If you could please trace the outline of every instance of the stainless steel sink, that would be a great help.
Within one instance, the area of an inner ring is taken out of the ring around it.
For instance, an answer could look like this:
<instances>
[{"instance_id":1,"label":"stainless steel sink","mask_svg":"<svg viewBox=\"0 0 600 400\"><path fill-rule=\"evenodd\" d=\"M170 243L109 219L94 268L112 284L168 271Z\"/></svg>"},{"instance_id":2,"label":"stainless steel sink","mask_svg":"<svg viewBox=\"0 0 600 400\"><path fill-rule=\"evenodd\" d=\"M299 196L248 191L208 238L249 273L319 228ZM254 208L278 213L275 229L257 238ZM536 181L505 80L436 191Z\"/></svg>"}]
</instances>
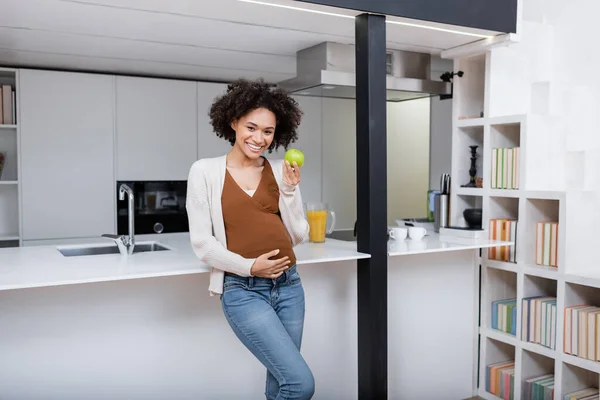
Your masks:
<instances>
[{"instance_id":1,"label":"stainless steel sink","mask_svg":"<svg viewBox=\"0 0 600 400\"><path fill-rule=\"evenodd\" d=\"M119 254L119 250L117 246L100 246L78 247L61 247L57 249L64 257L85 256L115 254ZM146 252L165 251L170 250L169 248L157 242L143 242L135 245L133 254Z\"/></svg>"}]
</instances>

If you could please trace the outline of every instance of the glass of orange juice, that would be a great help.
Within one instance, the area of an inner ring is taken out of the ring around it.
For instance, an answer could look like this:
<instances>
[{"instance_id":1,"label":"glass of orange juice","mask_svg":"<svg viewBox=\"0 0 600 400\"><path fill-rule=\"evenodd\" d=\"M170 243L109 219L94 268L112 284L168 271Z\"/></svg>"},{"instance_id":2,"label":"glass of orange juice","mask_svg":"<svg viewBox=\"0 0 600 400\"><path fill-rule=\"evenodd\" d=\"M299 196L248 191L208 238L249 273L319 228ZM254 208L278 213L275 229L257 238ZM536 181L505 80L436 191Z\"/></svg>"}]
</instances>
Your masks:
<instances>
[{"instance_id":1,"label":"glass of orange juice","mask_svg":"<svg viewBox=\"0 0 600 400\"><path fill-rule=\"evenodd\" d=\"M313 202L306 203L307 220L310 228L309 237L309 241L313 243L321 243L325 242L325 236L333 231L335 226L335 212L329 209L327 203ZM329 229L327 229L327 218L329 214L331 217L331 225Z\"/></svg>"}]
</instances>

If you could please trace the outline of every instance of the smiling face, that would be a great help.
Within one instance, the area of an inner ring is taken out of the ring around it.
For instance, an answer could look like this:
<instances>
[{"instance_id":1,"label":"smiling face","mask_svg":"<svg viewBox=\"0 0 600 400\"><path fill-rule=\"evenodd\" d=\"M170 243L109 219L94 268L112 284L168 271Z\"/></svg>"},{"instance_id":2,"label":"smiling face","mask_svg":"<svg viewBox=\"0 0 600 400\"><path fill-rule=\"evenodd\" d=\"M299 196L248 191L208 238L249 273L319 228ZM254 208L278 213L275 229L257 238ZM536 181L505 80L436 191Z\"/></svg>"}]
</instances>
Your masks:
<instances>
[{"instance_id":1,"label":"smiling face","mask_svg":"<svg viewBox=\"0 0 600 400\"><path fill-rule=\"evenodd\" d=\"M276 127L276 118L274 113L267 109L263 108L258 108L241 117L240 119L232 122L231 127L236 133L235 147L244 154L247 158L254 159L258 159L265 150L267 150L273 141Z\"/></svg>"}]
</instances>

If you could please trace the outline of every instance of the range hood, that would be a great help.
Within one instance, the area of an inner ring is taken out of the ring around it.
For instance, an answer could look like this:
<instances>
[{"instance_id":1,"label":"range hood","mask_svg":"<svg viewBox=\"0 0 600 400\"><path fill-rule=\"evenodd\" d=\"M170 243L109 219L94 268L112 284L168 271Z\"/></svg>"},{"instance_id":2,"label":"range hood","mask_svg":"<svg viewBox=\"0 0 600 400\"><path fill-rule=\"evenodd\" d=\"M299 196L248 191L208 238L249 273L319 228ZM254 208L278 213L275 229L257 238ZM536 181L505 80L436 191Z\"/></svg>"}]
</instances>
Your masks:
<instances>
[{"instance_id":1,"label":"range hood","mask_svg":"<svg viewBox=\"0 0 600 400\"><path fill-rule=\"evenodd\" d=\"M278 86L298 95L352 99L355 99L355 46L331 42L324 42L314 46L297 52L297 76L293 78L279 82ZM451 84L443 81L430 79L431 63L431 55L428 54L398 50L387 50L386 66L387 72L386 86L387 90L387 101L395 102L411 100L439 95L451 94Z\"/></svg>"}]
</instances>

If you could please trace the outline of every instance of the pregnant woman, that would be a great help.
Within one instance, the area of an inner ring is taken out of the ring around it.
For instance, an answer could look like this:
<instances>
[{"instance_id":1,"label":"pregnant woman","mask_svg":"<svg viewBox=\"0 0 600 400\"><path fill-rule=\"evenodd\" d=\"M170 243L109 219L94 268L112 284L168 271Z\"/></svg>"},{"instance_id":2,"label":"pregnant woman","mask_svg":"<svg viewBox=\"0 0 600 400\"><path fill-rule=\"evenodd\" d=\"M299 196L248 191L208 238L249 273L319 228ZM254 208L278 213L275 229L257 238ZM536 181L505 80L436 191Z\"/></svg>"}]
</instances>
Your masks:
<instances>
[{"instance_id":1,"label":"pregnant woman","mask_svg":"<svg viewBox=\"0 0 600 400\"><path fill-rule=\"evenodd\" d=\"M268 400L311 399L314 393L314 379L311 371L300 352L305 312L304 290L295 264L296 260L293 247L308 238L309 227L304 215L299 185L301 168L283 161L268 161L262 154L281 147L285 148L297 139L297 130L302 114L295 100L281 90L271 88L261 80L255 81L239 80L229 85L226 93L215 100L210 110L211 123L217 136L231 142L232 150L223 156L198 160L191 167L188 180L187 203L191 244L197 256L212 267L209 287L210 295L220 295L224 315L236 336L267 369L265 395Z\"/></svg>"}]
</instances>

